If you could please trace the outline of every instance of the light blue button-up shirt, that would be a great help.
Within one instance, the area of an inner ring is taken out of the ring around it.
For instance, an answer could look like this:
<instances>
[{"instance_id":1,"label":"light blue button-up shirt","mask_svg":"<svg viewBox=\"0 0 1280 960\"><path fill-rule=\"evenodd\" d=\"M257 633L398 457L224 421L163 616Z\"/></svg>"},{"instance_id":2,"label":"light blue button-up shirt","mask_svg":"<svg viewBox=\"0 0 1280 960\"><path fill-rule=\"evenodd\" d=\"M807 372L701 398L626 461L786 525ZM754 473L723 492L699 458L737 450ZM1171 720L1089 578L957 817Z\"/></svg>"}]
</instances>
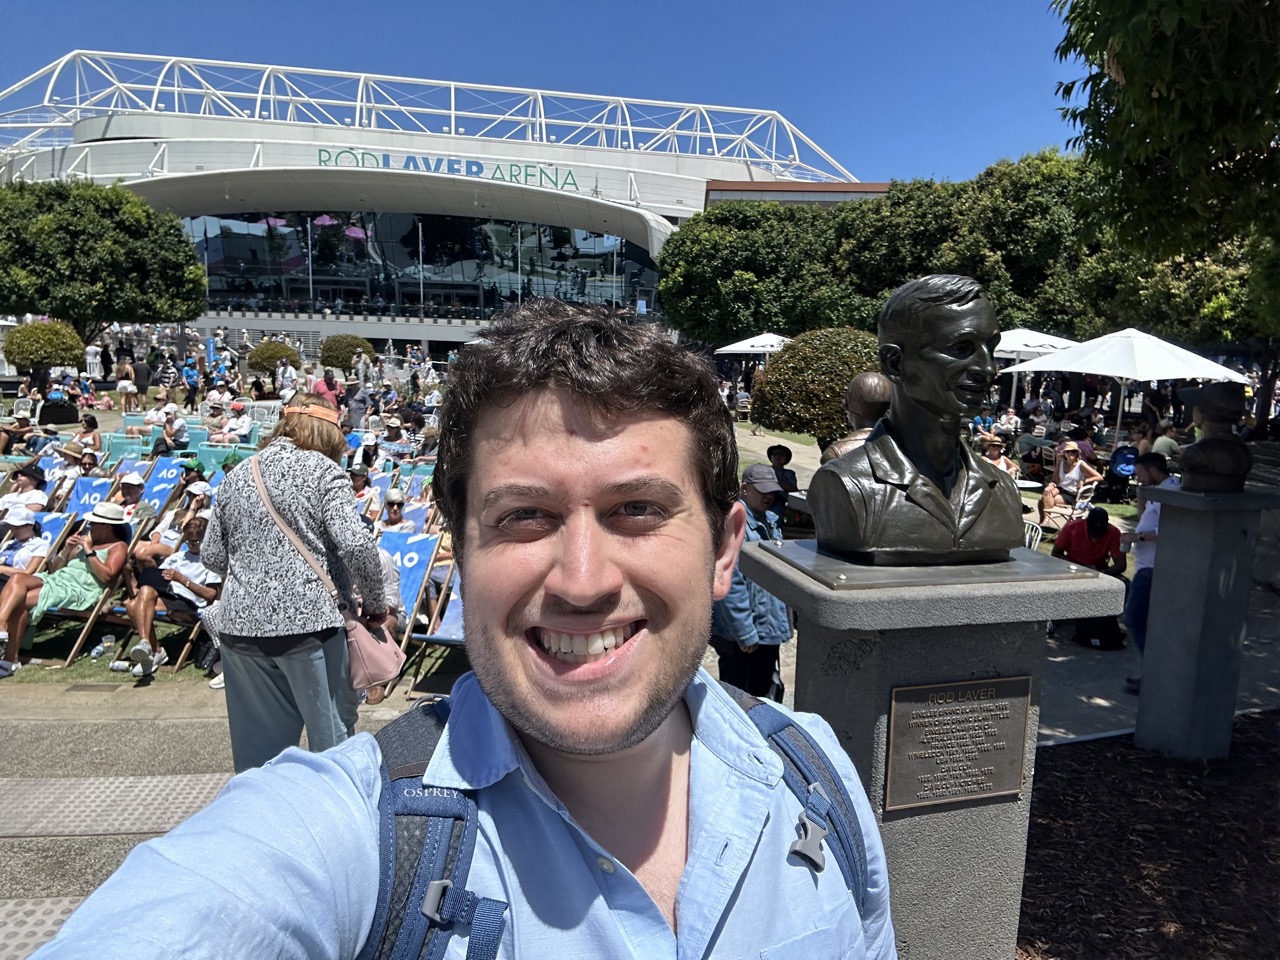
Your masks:
<instances>
[{"instance_id":1,"label":"light blue button-up shirt","mask_svg":"<svg viewBox=\"0 0 1280 960\"><path fill-rule=\"evenodd\" d=\"M703 670L685 693L693 724L688 857L676 900L678 937L633 874L585 833L542 780L521 744L469 674L455 685L449 721L423 782L477 792L479 833L467 886L472 892L508 903L501 958L588 957L685 958L895 958L887 873L877 826L856 773L828 725L813 714L794 715L837 766L855 802L868 858L866 916L860 917L833 859L820 875L789 852L801 806L781 780L782 765L746 715ZM373 737L361 735L321 755L289 750L266 767L236 776L212 804L167 835L137 847L118 872L82 905L38 958L94 959L273 957L350 960L362 947L377 903L379 750ZM447 957L462 959L466 951L465 927L450 942Z\"/></svg>"}]
</instances>

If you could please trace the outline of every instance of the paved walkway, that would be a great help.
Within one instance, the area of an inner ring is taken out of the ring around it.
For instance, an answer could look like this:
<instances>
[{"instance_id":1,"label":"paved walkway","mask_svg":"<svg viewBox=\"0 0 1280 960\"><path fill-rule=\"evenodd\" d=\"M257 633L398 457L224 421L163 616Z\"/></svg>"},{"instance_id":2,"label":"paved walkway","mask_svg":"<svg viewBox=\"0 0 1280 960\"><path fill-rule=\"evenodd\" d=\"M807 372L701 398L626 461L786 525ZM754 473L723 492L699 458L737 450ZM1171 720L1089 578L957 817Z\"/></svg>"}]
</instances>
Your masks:
<instances>
[{"instance_id":1,"label":"paved walkway","mask_svg":"<svg viewBox=\"0 0 1280 960\"><path fill-rule=\"evenodd\" d=\"M196 682L136 686L131 682L111 682L104 673L104 682L9 684L0 685L0 777L0 890L25 899L0 900L0 960L21 960L52 935L76 904L108 877L137 843L172 826L206 804L232 772L223 693ZM1100 652L1075 646L1065 625L1061 637L1047 639L1039 737L1042 746L1132 731L1139 700L1123 693L1124 678L1139 671L1134 651ZM1241 710L1280 707L1280 599L1257 588L1251 594L1238 705ZM386 703L361 709L360 730L374 731L407 707L399 690ZM787 441L802 488L820 462L817 448ZM763 450L778 439L739 430L743 465L766 461ZM429 682L432 690L447 690L464 662L456 655ZM783 674L789 693L795 688L795 643L783 650ZM714 655L705 661L714 670Z\"/></svg>"}]
</instances>

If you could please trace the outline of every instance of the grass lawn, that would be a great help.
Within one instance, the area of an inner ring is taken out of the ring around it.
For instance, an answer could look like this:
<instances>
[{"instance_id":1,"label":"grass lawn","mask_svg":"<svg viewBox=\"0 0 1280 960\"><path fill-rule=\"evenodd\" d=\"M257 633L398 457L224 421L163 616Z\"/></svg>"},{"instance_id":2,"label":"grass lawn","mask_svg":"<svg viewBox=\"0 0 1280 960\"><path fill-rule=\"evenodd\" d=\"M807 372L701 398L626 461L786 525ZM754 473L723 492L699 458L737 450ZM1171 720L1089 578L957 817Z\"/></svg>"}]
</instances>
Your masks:
<instances>
[{"instance_id":1,"label":"grass lawn","mask_svg":"<svg viewBox=\"0 0 1280 960\"><path fill-rule=\"evenodd\" d=\"M76 661L68 668L63 664L83 626L82 622L74 620L55 621L37 628L35 635L35 643L30 653L33 660L4 683L128 682L135 679L128 673L110 671L109 665L112 660L127 657L127 649L120 650L121 641L131 645L136 642L136 635L130 634L126 639L127 628L119 624L101 623L96 625ZM171 663L176 662L187 628L157 624L157 636L168 649ZM185 664L181 672L175 674L162 669L155 674L154 681L159 683L203 681L207 679L204 672ZM113 634L117 639L115 645L97 659L91 659L89 653L102 637Z\"/></svg>"},{"instance_id":2,"label":"grass lawn","mask_svg":"<svg viewBox=\"0 0 1280 960\"><path fill-rule=\"evenodd\" d=\"M768 436L807 446L817 446L817 441L813 436L785 431L760 428ZM736 426L746 429L750 429L751 425L744 423L740 423Z\"/></svg>"}]
</instances>

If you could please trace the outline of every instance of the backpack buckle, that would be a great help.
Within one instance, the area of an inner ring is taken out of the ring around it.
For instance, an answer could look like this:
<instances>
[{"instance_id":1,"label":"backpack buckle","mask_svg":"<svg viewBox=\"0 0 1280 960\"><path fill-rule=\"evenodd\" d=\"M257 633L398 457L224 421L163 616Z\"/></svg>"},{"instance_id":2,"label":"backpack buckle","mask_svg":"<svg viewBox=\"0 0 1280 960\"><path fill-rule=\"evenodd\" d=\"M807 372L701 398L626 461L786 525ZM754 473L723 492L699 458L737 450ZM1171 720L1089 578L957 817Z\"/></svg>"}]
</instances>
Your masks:
<instances>
[{"instance_id":1,"label":"backpack buckle","mask_svg":"<svg viewBox=\"0 0 1280 960\"><path fill-rule=\"evenodd\" d=\"M439 924L444 923L439 911L445 897L452 885L452 881L446 879L433 881L429 883L420 909L422 914L431 920Z\"/></svg>"},{"instance_id":2,"label":"backpack buckle","mask_svg":"<svg viewBox=\"0 0 1280 960\"><path fill-rule=\"evenodd\" d=\"M819 783L809 784L809 799L799 815L797 826L802 836L791 844L788 852L803 858L818 874L825 869L825 856L822 846L822 840L830 834L825 824L825 815L831 808L830 800Z\"/></svg>"}]
</instances>

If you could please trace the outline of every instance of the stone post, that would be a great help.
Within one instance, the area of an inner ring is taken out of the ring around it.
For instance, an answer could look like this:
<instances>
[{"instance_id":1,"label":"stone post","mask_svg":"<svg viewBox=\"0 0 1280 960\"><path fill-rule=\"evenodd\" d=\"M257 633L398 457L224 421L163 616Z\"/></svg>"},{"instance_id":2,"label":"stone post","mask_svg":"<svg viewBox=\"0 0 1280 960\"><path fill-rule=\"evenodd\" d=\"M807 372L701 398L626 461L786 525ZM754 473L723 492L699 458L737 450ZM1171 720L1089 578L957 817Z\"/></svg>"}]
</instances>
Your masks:
<instances>
[{"instance_id":1,"label":"stone post","mask_svg":"<svg viewBox=\"0 0 1280 960\"><path fill-rule=\"evenodd\" d=\"M1266 492L1202 493L1147 487L1143 496L1161 504L1157 559L1154 574L1135 741L1139 747L1186 759L1207 760L1228 757L1231 742L1246 618L1261 511L1280 507L1280 494Z\"/></svg>"},{"instance_id":2,"label":"stone post","mask_svg":"<svg viewBox=\"0 0 1280 960\"><path fill-rule=\"evenodd\" d=\"M744 574L795 608L799 619L795 700L797 709L820 714L830 723L855 764L879 820L888 861L895 931L902 960L1013 958L1016 944L1045 650L1044 621L1120 613L1123 601L1122 582L1021 548L1010 563L941 567L867 567L817 554L813 540L745 544L740 561Z\"/></svg>"}]
</instances>

